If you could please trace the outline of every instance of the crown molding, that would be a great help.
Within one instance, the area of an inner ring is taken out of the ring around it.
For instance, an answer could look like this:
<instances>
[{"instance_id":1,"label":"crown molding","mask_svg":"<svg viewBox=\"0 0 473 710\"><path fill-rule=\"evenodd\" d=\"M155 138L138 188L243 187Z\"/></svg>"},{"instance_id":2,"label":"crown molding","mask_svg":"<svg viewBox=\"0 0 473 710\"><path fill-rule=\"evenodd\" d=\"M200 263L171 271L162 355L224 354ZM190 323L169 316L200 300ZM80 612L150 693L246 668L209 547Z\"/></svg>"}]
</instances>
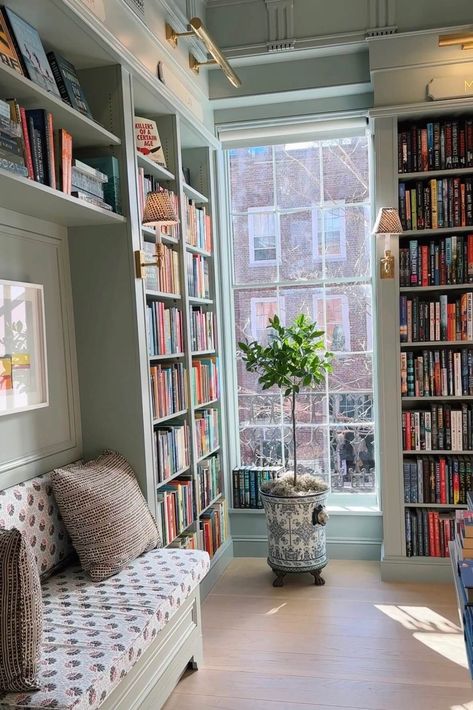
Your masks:
<instances>
[{"instance_id":1,"label":"crown molding","mask_svg":"<svg viewBox=\"0 0 473 710\"><path fill-rule=\"evenodd\" d=\"M257 3L261 3L265 0L206 0L207 9L211 9L219 7L239 5L253 4Z\"/></svg>"}]
</instances>

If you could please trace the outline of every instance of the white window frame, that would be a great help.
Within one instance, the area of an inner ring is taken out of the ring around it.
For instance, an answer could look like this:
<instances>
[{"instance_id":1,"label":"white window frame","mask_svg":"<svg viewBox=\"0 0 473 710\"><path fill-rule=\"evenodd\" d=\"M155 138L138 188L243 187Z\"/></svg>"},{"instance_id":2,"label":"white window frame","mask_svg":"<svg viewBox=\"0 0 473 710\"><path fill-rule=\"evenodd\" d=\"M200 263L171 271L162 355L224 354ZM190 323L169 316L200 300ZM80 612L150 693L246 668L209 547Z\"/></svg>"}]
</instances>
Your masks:
<instances>
[{"instance_id":1,"label":"white window frame","mask_svg":"<svg viewBox=\"0 0 473 710\"><path fill-rule=\"evenodd\" d=\"M344 294L335 294L323 295L319 298L315 293L313 296L313 317L316 322L317 320L317 306L318 302L327 303L328 301L341 300L342 302L342 324L344 331L346 341L344 351L340 352L351 352L351 342L350 321L348 297ZM324 306L324 323L319 325L326 330L326 310Z\"/></svg>"},{"instance_id":2,"label":"white window frame","mask_svg":"<svg viewBox=\"0 0 473 710\"><path fill-rule=\"evenodd\" d=\"M277 210L273 207L257 207L248 209L248 225L249 247L250 258L249 261L250 266L255 267L275 266L280 264L281 258L279 219ZM275 245L276 259L260 260L255 258L255 236L253 228L253 223L252 216L265 213L272 213L274 217L275 237Z\"/></svg>"},{"instance_id":3,"label":"white window frame","mask_svg":"<svg viewBox=\"0 0 473 710\"><path fill-rule=\"evenodd\" d=\"M336 202L328 207L315 206L312 210L312 229L313 261L320 263L322 262L327 263L341 262L346 260L346 207L345 203L340 201L339 203ZM325 213L330 210L340 210L343 216L342 223L342 229L340 233L340 253L336 255L328 255L325 251ZM322 223L322 229L321 240L318 239L319 234L318 229L320 219ZM320 253L319 248L319 243L322 247L324 253Z\"/></svg>"},{"instance_id":4,"label":"white window frame","mask_svg":"<svg viewBox=\"0 0 473 710\"><path fill-rule=\"evenodd\" d=\"M285 296L280 296L276 293L276 297L251 297L250 306L250 317L251 321L250 326L252 336L256 341L258 338L258 332L256 328L256 323L257 317L256 308L257 304L264 303L272 303L276 302L278 315L283 323L285 322Z\"/></svg>"}]
</instances>

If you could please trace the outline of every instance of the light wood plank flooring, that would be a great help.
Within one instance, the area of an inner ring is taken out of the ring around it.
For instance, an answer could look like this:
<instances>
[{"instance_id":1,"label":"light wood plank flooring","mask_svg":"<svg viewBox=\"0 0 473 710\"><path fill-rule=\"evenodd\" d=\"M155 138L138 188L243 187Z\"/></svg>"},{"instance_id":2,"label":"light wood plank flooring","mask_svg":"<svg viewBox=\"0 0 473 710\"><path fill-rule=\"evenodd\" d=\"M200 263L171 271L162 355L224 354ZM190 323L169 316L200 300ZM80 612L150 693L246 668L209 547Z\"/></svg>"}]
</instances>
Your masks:
<instances>
[{"instance_id":1,"label":"light wood plank flooring","mask_svg":"<svg viewBox=\"0 0 473 710\"><path fill-rule=\"evenodd\" d=\"M380 581L378 563L362 561L331 561L324 573L325 587L314 586L309 575L287 577L283 588L272 588L273 576L264 559L239 558L234 560L205 601L203 607L204 663L199 671L186 674L165 706L165 710L447 710L473 710L473 689L468 676L462 636L460 632L453 588L449 585L388 584Z\"/></svg>"}]
</instances>

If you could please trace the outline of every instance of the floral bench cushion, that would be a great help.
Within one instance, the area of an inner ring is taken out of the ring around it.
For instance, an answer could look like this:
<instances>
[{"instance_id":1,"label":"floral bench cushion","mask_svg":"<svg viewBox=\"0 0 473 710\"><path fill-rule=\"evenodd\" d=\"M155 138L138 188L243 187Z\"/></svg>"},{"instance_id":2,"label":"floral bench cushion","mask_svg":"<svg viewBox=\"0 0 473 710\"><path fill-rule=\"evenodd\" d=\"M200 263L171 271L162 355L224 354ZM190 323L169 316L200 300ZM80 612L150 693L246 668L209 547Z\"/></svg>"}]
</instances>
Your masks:
<instances>
[{"instance_id":1,"label":"floral bench cushion","mask_svg":"<svg viewBox=\"0 0 473 710\"><path fill-rule=\"evenodd\" d=\"M48 473L4 490L0 490L0 528L9 529L14 527L23 532L26 536L33 550L40 574L43 578L60 566L74 553L71 541L60 515L52 490Z\"/></svg>"},{"instance_id":2,"label":"floral bench cushion","mask_svg":"<svg viewBox=\"0 0 473 710\"><path fill-rule=\"evenodd\" d=\"M156 549L141 556L116 575L102 582L91 582L78 566L72 566L50 578L43 585L44 623L44 635L40 668L40 690L27 693L11 693L0 696L0 708L33 708L84 709L97 708L126 674L209 570L209 556L204 551Z\"/></svg>"}]
</instances>

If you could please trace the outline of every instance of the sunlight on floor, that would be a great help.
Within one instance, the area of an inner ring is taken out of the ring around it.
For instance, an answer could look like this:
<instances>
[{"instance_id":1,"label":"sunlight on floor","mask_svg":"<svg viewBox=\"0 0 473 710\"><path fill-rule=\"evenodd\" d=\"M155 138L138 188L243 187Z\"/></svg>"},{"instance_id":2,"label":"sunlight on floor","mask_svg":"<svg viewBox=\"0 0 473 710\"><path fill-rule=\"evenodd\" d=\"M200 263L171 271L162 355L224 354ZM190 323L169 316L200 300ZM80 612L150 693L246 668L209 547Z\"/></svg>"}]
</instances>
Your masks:
<instances>
[{"instance_id":1,"label":"sunlight on floor","mask_svg":"<svg viewBox=\"0 0 473 710\"><path fill-rule=\"evenodd\" d=\"M280 605L271 609L267 612L265 614L266 616L273 615L279 612L283 607L287 605L287 602L285 602Z\"/></svg>"},{"instance_id":2,"label":"sunlight on floor","mask_svg":"<svg viewBox=\"0 0 473 710\"><path fill-rule=\"evenodd\" d=\"M399 623L405 628L414 632L412 637L429 648L450 661L465 668L468 668L464 639L461 628L428 607L422 607L387 605L374 605L377 609ZM473 710L473 702L462 706L456 706L450 710Z\"/></svg>"},{"instance_id":3,"label":"sunlight on floor","mask_svg":"<svg viewBox=\"0 0 473 710\"><path fill-rule=\"evenodd\" d=\"M455 705L450 707L450 710L473 710L473 701L472 701L465 704L459 705Z\"/></svg>"}]
</instances>

